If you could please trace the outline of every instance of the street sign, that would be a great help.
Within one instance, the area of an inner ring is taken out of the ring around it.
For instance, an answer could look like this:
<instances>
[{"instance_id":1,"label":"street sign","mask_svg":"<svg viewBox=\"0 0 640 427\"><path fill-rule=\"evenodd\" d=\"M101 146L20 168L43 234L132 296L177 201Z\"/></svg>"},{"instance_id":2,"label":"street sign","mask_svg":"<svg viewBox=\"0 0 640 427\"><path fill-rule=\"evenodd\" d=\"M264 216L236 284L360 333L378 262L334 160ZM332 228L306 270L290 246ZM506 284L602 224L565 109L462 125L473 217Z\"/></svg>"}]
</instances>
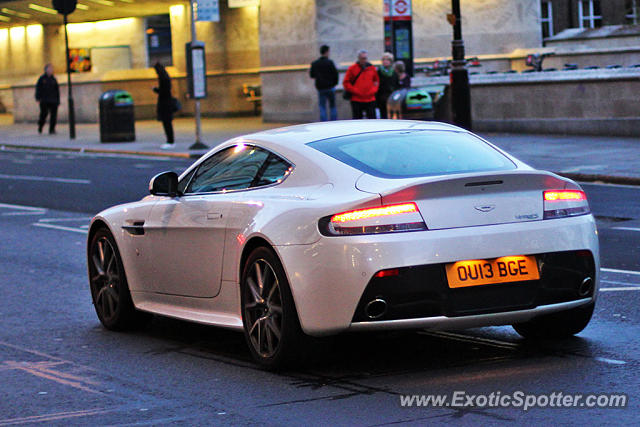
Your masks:
<instances>
[{"instance_id":1,"label":"street sign","mask_svg":"<svg viewBox=\"0 0 640 427\"><path fill-rule=\"evenodd\" d=\"M451 26L455 26L457 20L455 15L451 13L450 13L446 15L446 17L448 22Z\"/></svg>"},{"instance_id":2,"label":"street sign","mask_svg":"<svg viewBox=\"0 0 640 427\"><path fill-rule=\"evenodd\" d=\"M77 0L52 0L52 4L54 9L59 13L65 15L70 14L74 12L76 8Z\"/></svg>"},{"instance_id":3,"label":"street sign","mask_svg":"<svg viewBox=\"0 0 640 427\"><path fill-rule=\"evenodd\" d=\"M195 41L186 44L187 72L188 87L191 99L202 99L207 97L206 67L205 56L205 46L203 42Z\"/></svg>"},{"instance_id":4,"label":"street sign","mask_svg":"<svg viewBox=\"0 0 640 427\"><path fill-rule=\"evenodd\" d=\"M391 15L393 20L410 20L412 15L412 9L411 0L391 0L391 5L390 9Z\"/></svg>"},{"instance_id":5,"label":"street sign","mask_svg":"<svg viewBox=\"0 0 640 427\"><path fill-rule=\"evenodd\" d=\"M197 0L196 16L196 21L220 22L219 0Z\"/></svg>"}]
</instances>

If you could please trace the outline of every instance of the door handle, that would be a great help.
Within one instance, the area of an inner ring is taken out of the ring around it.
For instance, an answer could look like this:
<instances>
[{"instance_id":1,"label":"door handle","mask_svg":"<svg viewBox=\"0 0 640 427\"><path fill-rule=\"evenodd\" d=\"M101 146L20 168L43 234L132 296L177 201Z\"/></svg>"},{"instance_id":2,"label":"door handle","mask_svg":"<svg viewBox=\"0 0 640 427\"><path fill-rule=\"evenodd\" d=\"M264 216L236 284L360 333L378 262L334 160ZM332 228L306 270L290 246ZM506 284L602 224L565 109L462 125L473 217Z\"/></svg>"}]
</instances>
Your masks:
<instances>
[{"instance_id":1,"label":"door handle","mask_svg":"<svg viewBox=\"0 0 640 427\"><path fill-rule=\"evenodd\" d=\"M223 218L221 213L213 212L208 212L207 215L207 220L215 220Z\"/></svg>"}]
</instances>

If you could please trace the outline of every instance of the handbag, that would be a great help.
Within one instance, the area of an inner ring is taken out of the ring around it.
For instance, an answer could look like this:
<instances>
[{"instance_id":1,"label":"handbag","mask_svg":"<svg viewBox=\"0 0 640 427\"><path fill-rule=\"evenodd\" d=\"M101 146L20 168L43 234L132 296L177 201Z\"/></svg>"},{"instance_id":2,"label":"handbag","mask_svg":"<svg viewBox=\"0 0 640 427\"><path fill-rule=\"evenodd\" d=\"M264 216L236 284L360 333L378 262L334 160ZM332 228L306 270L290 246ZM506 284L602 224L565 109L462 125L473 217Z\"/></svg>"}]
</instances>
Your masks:
<instances>
[{"instance_id":1,"label":"handbag","mask_svg":"<svg viewBox=\"0 0 640 427\"><path fill-rule=\"evenodd\" d=\"M175 113L181 110L182 106L180 102L177 98L172 96L171 99L171 110L174 114Z\"/></svg>"},{"instance_id":2,"label":"handbag","mask_svg":"<svg viewBox=\"0 0 640 427\"><path fill-rule=\"evenodd\" d=\"M344 100L351 100L352 96L351 92L347 91L349 90L344 89L342 95ZM351 82L352 86L353 85L355 84L357 80L365 69L361 69L359 73L357 75Z\"/></svg>"}]
</instances>

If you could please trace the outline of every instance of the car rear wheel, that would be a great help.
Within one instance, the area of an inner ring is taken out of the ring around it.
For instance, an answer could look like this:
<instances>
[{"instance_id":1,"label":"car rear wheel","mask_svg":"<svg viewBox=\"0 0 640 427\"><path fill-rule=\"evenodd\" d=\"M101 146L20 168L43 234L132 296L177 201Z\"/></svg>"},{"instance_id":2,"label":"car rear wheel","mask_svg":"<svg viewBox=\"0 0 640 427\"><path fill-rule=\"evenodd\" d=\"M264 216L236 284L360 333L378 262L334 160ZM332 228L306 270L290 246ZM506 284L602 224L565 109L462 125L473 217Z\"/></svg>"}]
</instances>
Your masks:
<instances>
[{"instance_id":1,"label":"car rear wheel","mask_svg":"<svg viewBox=\"0 0 640 427\"><path fill-rule=\"evenodd\" d=\"M90 289L95 310L99 319L105 328L112 330L125 330L134 328L150 318L150 314L138 312L132 302L121 258L113 236L106 228L101 228L92 237L89 248L88 258Z\"/></svg>"},{"instance_id":2,"label":"car rear wheel","mask_svg":"<svg viewBox=\"0 0 640 427\"><path fill-rule=\"evenodd\" d=\"M245 264L242 275L241 284L242 311L245 337L254 360L264 367L270 369L282 368L291 362L299 352L306 335L302 332L290 288L282 265L272 250L264 247L259 247L250 254Z\"/></svg>"},{"instance_id":3,"label":"car rear wheel","mask_svg":"<svg viewBox=\"0 0 640 427\"><path fill-rule=\"evenodd\" d=\"M526 338L543 339L555 339L566 338L581 332L588 324L593 314L595 303L590 304L564 311L550 314L538 317L526 322L515 324L512 326L520 335Z\"/></svg>"}]
</instances>

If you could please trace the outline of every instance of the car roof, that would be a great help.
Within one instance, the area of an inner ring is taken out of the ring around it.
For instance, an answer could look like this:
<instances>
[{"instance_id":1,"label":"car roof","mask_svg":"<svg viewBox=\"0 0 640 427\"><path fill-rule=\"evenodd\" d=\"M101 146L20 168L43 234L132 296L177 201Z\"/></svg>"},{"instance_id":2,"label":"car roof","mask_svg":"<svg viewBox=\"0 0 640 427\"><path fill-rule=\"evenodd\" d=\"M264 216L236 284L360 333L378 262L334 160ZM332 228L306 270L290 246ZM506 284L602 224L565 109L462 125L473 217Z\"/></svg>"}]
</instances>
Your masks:
<instances>
[{"instance_id":1,"label":"car roof","mask_svg":"<svg viewBox=\"0 0 640 427\"><path fill-rule=\"evenodd\" d=\"M404 120L344 120L342 121L320 122L289 126L267 130L243 136L246 140L256 140L289 146L306 144L312 142L336 137L374 132L405 130L430 130L467 131L453 125L437 122L416 121Z\"/></svg>"}]
</instances>

